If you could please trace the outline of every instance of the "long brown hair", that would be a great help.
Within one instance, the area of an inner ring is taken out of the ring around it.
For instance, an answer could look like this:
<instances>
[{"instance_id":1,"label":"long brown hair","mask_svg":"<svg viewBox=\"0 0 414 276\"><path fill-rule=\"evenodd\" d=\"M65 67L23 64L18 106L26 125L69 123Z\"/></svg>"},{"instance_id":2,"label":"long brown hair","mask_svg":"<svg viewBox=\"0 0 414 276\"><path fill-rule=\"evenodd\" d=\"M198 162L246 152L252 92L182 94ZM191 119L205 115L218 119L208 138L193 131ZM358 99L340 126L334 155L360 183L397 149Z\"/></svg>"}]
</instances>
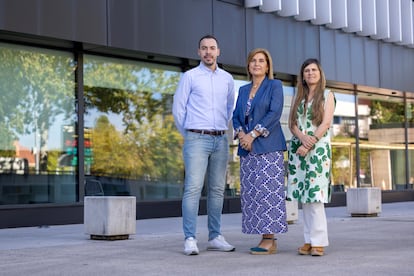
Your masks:
<instances>
[{"instance_id":1,"label":"long brown hair","mask_svg":"<svg viewBox=\"0 0 414 276\"><path fill-rule=\"evenodd\" d=\"M316 64L320 72L320 79L313 97L312 112L312 123L317 126L320 125L323 119L324 111L324 104L325 100L324 93L326 86L326 80L324 72L321 65L317 59L312 58L305 60L301 67L300 74L299 72L298 79L297 90L291 110L289 118L289 126L296 125L297 121L297 110L303 99L306 109L309 90L309 88L304 80L304 70L308 65L312 64Z\"/></svg>"},{"instance_id":2,"label":"long brown hair","mask_svg":"<svg viewBox=\"0 0 414 276\"><path fill-rule=\"evenodd\" d=\"M249 71L249 65L255 54L260 53L264 54L267 62L268 68L268 70L267 75L268 79L273 79L273 63L272 58L268 50L267 50L263 48L256 48L249 52L247 59L247 63L246 68L249 79L250 80L252 80L252 76L250 72Z\"/></svg>"}]
</instances>

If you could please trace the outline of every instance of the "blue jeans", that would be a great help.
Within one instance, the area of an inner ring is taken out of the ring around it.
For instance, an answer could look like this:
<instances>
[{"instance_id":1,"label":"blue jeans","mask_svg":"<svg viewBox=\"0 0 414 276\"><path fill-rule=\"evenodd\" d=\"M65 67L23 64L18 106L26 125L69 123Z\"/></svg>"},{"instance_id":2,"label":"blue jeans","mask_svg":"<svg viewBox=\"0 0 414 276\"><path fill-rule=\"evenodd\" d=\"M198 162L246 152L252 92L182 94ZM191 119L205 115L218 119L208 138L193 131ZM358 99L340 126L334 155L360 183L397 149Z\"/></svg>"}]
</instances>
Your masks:
<instances>
[{"instance_id":1,"label":"blue jeans","mask_svg":"<svg viewBox=\"0 0 414 276\"><path fill-rule=\"evenodd\" d=\"M183 230L186 239L190 237L196 237L197 218L199 209L199 201L200 199L205 177L207 177L207 207L208 221L209 241L220 235L221 223L221 216L223 207L225 184L227 164L228 163L229 149L227 135L215 136L190 132L186 131L183 150L183 154L185 169L185 175L184 192L182 202Z\"/></svg>"}]
</instances>

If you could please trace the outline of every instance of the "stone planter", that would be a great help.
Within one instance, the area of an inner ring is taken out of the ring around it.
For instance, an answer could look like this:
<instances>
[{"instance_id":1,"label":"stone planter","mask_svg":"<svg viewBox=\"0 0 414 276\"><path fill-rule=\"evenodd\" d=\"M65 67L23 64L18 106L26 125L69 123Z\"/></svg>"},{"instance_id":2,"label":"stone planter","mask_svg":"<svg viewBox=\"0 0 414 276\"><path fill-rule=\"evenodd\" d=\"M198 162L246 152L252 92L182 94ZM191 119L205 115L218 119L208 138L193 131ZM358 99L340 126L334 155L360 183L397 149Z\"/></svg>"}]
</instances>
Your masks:
<instances>
[{"instance_id":1,"label":"stone planter","mask_svg":"<svg viewBox=\"0 0 414 276\"><path fill-rule=\"evenodd\" d=\"M347 190L346 194L347 210L353 217L370 216L377 216L381 211L381 192L380 188L373 187L371 188L351 188Z\"/></svg>"},{"instance_id":2,"label":"stone planter","mask_svg":"<svg viewBox=\"0 0 414 276\"><path fill-rule=\"evenodd\" d=\"M292 224L296 221L298 220L298 201L294 200L291 201L285 200L286 205L286 209L287 219L288 224Z\"/></svg>"},{"instance_id":3,"label":"stone planter","mask_svg":"<svg viewBox=\"0 0 414 276\"><path fill-rule=\"evenodd\" d=\"M86 196L84 199L84 221L85 233L90 235L90 239L101 240L117 240L128 239L130 234L136 234L136 197L130 196Z\"/></svg>"}]
</instances>

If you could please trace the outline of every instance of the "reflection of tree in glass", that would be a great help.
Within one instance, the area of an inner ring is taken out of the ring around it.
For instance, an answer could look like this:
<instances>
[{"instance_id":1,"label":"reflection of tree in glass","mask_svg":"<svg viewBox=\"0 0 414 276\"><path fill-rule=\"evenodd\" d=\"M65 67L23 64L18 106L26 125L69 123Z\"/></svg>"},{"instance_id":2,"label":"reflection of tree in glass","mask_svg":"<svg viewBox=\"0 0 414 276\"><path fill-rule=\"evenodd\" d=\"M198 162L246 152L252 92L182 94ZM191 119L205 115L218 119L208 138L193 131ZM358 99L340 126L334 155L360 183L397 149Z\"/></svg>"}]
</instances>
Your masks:
<instances>
[{"instance_id":1,"label":"reflection of tree in glass","mask_svg":"<svg viewBox=\"0 0 414 276\"><path fill-rule=\"evenodd\" d=\"M383 101L378 101L374 100L370 106L371 110L370 113L372 120L373 124L396 123L400 123L404 122L404 103L387 102ZM413 106L411 108L411 113L414 112ZM410 119L413 121L413 118Z\"/></svg>"},{"instance_id":2,"label":"reflection of tree in glass","mask_svg":"<svg viewBox=\"0 0 414 276\"><path fill-rule=\"evenodd\" d=\"M155 115L160 114L170 109L171 99L178 81L179 73L166 71L159 69L151 69L133 64L123 64L94 61L90 61L85 66L85 92L86 112L90 107L95 107L102 112L111 112L124 115L123 120L127 130L135 128L137 123L141 123L143 120L152 121Z\"/></svg>"},{"instance_id":3,"label":"reflection of tree in glass","mask_svg":"<svg viewBox=\"0 0 414 276\"><path fill-rule=\"evenodd\" d=\"M135 158L136 154L136 147L131 147L131 144L121 134L117 132L115 127L111 124L106 116L101 116L97 121L92 134L93 143L94 161L92 169L92 173L95 175L107 175L128 176L132 173L141 173L135 169L142 166L141 162Z\"/></svg>"},{"instance_id":4,"label":"reflection of tree in glass","mask_svg":"<svg viewBox=\"0 0 414 276\"><path fill-rule=\"evenodd\" d=\"M0 48L1 63L0 70L5 74L2 78L7 78L7 82L2 82L1 87L2 97L1 106L6 108L6 116L4 117L0 114L10 133L19 134L32 134L37 135L38 147L40 150L40 170L47 170L47 141L50 127L54 122L57 116L63 114L66 120L73 114L74 100L74 63L71 57L57 54L57 52L50 51L43 53L30 51L26 48L17 49L15 48Z\"/></svg>"},{"instance_id":5,"label":"reflection of tree in glass","mask_svg":"<svg viewBox=\"0 0 414 276\"><path fill-rule=\"evenodd\" d=\"M23 126L22 111L16 107L22 102L25 95L24 86L23 82L21 80L23 76L19 71L16 65L19 61L19 56L11 49L0 47L0 72L1 76L0 89L1 98L0 105L0 150L10 150L14 154L13 145L13 141L17 138L17 134L23 132ZM4 157L4 152L0 155Z\"/></svg>"},{"instance_id":6,"label":"reflection of tree in glass","mask_svg":"<svg viewBox=\"0 0 414 276\"><path fill-rule=\"evenodd\" d=\"M114 63L96 59L85 63L85 92L86 112L95 108L99 111L106 113L110 112L122 115L122 121L125 127L123 135L118 134L119 143L110 148L109 155L122 155L122 158L117 158L117 171L110 167L115 165L111 162L107 162L99 155L101 151L99 147L117 140L113 137L108 139L113 139L113 141L100 141L103 143L97 143L97 129L94 134L94 163L92 167L92 173L105 172L137 178L156 179L182 179L183 169L181 151L182 138L175 128L171 114L172 97L179 79L179 73L141 66L136 64ZM111 127L115 133L115 128Z\"/></svg>"},{"instance_id":7,"label":"reflection of tree in glass","mask_svg":"<svg viewBox=\"0 0 414 276\"><path fill-rule=\"evenodd\" d=\"M153 163L149 167L146 162L144 167L146 172L151 172L151 176L155 178L164 180L168 179L181 180L183 177L183 164L181 152L182 138L180 133L175 128L173 117L172 115L164 116L164 120L155 121L150 126L152 129L152 134L145 145L148 156L142 154L141 157L144 160L149 157Z\"/></svg>"},{"instance_id":8,"label":"reflection of tree in glass","mask_svg":"<svg viewBox=\"0 0 414 276\"><path fill-rule=\"evenodd\" d=\"M334 161L332 164L332 178L335 185L339 185L341 184L345 186L343 187L350 187L350 175L351 171L350 164L349 147L343 147L335 146L333 147L332 148L332 160Z\"/></svg>"}]
</instances>

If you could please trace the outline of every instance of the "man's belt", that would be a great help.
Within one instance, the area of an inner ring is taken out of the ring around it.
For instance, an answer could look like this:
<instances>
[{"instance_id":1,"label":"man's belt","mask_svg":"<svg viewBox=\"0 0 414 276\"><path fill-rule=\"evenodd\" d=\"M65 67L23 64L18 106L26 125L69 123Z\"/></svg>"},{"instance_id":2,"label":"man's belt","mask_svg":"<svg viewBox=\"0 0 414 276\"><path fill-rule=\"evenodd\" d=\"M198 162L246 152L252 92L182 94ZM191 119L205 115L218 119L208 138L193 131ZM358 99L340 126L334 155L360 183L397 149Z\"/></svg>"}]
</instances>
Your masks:
<instances>
[{"instance_id":1,"label":"man's belt","mask_svg":"<svg viewBox=\"0 0 414 276\"><path fill-rule=\"evenodd\" d=\"M206 130L192 129L188 129L188 131L196 133L204 134L208 135L219 136L223 135L227 132L224 130Z\"/></svg>"}]
</instances>

